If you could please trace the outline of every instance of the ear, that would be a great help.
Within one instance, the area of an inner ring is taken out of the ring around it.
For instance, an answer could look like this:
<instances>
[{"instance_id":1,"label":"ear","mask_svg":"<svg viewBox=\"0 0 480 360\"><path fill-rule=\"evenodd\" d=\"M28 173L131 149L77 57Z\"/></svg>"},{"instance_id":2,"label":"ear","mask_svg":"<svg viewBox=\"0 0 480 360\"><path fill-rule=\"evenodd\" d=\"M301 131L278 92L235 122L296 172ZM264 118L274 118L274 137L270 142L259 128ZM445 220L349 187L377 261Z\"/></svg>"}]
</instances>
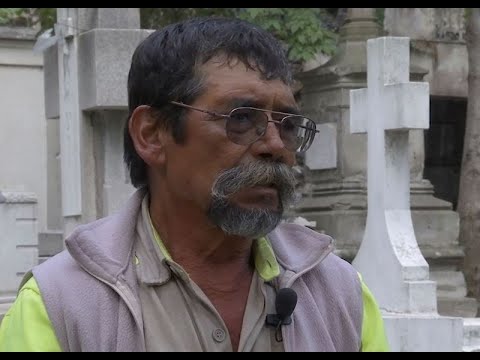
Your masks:
<instances>
[{"instance_id":1,"label":"ear","mask_svg":"<svg viewBox=\"0 0 480 360\"><path fill-rule=\"evenodd\" d=\"M158 119L154 117L151 107L145 105L141 105L134 110L129 121L129 132L133 142L137 154L143 159L145 163L152 167L157 167L165 164L165 147L167 139L167 133L158 126Z\"/></svg>"}]
</instances>

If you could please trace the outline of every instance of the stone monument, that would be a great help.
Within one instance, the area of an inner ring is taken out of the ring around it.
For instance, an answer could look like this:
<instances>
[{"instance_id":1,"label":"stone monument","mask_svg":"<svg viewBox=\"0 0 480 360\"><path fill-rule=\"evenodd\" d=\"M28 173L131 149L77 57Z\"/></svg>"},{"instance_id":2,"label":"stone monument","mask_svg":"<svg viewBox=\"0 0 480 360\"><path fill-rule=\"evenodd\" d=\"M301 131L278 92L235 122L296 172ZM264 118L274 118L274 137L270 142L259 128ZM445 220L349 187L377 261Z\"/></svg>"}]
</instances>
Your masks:
<instances>
[{"instance_id":1,"label":"stone monument","mask_svg":"<svg viewBox=\"0 0 480 360\"><path fill-rule=\"evenodd\" d=\"M430 128L425 133L424 178L429 179L434 186L435 197L445 201L432 203L438 209L443 204L442 217L446 227L450 223L448 236L455 240L458 233L457 221L451 214L457 203L467 104L467 77L468 73L467 52L465 41L465 8L386 8L384 25L386 33L390 36L410 37L411 64L417 64L429 71L422 80L430 82ZM467 292L465 280L461 271L463 260L457 241L448 241L447 237L437 237L432 233L428 242L438 244L428 253L436 255L428 259L431 266L431 275L438 283L438 304L440 313L468 317L476 316L477 303L475 299L466 297ZM439 211L432 214L441 214Z\"/></svg>"},{"instance_id":2,"label":"stone monument","mask_svg":"<svg viewBox=\"0 0 480 360\"><path fill-rule=\"evenodd\" d=\"M37 199L34 193L22 192L14 192L0 191L0 300L0 322L15 298L20 282L24 274L31 268L36 265L38 260L37 237Z\"/></svg>"},{"instance_id":3,"label":"stone monument","mask_svg":"<svg viewBox=\"0 0 480 360\"><path fill-rule=\"evenodd\" d=\"M437 312L436 282L429 280L429 266L419 249L416 239L410 209L409 131L413 129L426 129L429 124L429 83L409 82L409 38L385 37L367 41L368 52L367 89L351 90L350 95L350 132L355 133L368 133L368 209L367 224L361 245L353 262L376 297L383 312L388 337L392 351L461 351L463 339L463 321L459 318L439 316Z\"/></svg>"},{"instance_id":4,"label":"stone monument","mask_svg":"<svg viewBox=\"0 0 480 360\"><path fill-rule=\"evenodd\" d=\"M58 8L55 31L59 43L44 52L45 63L46 115L50 119L49 142L53 148L49 153L49 185L61 186L61 194L52 191L49 195L49 203L55 205L48 208L52 226L51 231L40 236L42 258L54 255L62 246L62 241L77 225L98 219L115 211L134 190L123 163L123 128L127 115L127 79L131 58L136 47L152 30L140 30L139 8ZM54 157L55 151L59 152L60 162ZM57 175L62 179L60 184Z\"/></svg>"},{"instance_id":5,"label":"stone monument","mask_svg":"<svg viewBox=\"0 0 480 360\"><path fill-rule=\"evenodd\" d=\"M37 263L37 231L45 226L46 204L46 191L45 168L46 156L45 121L43 105L43 78L42 74L43 58L32 52L36 31L29 28L0 26L0 101L0 322L15 297L23 274Z\"/></svg>"},{"instance_id":6,"label":"stone monument","mask_svg":"<svg viewBox=\"0 0 480 360\"><path fill-rule=\"evenodd\" d=\"M337 254L349 261L353 259L363 238L366 223L367 207L366 180L367 175L366 146L366 135L351 135L349 119L350 113L349 90L366 87L366 40L381 35L381 30L375 19L375 11L371 8L349 8L346 21L341 29L339 48L334 57L318 68L303 73L298 77L303 84L301 99L303 111L319 123L320 132L304 159L307 185L303 194L303 199L298 208L298 214L317 224L316 230L326 232L336 239ZM462 260L463 253L458 241L458 214L452 210L452 204L434 197L432 184L423 178L425 156L424 129L415 129L410 131L408 151L409 156L411 207L414 231L423 255L429 263L432 276L442 284L438 301L441 309L446 314L469 316L476 311L476 305L466 297L461 285L463 277L455 264ZM409 79L420 82L429 72L425 69L414 64L409 69Z\"/></svg>"}]
</instances>

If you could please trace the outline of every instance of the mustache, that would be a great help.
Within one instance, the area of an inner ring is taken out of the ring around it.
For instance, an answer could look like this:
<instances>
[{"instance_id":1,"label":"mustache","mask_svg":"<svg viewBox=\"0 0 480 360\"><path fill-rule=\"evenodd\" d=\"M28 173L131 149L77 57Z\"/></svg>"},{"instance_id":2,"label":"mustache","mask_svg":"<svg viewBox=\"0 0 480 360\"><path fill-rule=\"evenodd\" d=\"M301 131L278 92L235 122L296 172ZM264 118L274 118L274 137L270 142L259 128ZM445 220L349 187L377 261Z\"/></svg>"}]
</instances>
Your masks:
<instances>
[{"instance_id":1,"label":"mustache","mask_svg":"<svg viewBox=\"0 0 480 360\"><path fill-rule=\"evenodd\" d=\"M293 198L297 181L293 168L281 162L257 160L228 169L220 173L212 187L212 195L217 198L225 198L245 188L257 186L272 186L276 188L279 193L281 200L289 202Z\"/></svg>"}]
</instances>

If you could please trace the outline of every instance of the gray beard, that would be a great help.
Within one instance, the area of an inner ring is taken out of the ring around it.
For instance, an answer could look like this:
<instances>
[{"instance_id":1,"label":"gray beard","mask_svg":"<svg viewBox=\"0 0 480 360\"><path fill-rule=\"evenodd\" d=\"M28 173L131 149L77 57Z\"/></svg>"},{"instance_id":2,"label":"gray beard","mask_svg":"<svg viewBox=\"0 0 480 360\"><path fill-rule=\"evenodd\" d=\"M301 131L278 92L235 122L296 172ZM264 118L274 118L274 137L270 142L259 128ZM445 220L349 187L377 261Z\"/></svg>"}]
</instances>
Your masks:
<instances>
[{"instance_id":1,"label":"gray beard","mask_svg":"<svg viewBox=\"0 0 480 360\"><path fill-rule=\"evenodd\" d=\"M256 161L251 163L223 171L217 178L212 188L211 202L207 214L211 222L219 227L227 234L253 239L264 236L273 230L281 221L284 210L295 198L295 190L296 180L294 172L291 167L279 162L265 161ZM236 205L230 200L230 196L245 188L257 186L268 186L271 185L276 186L279 198L279 210L255 208L246 208Z\"/></svg>"},{"instance_id":2,"label":"gray beard","mask_svg":"<svg viewBox=\"0 0 480 360\"><path fill-rule=\"evenodd\" d=\"M227 199L219 198L213 198L208 213L208 217L213 223L221 228L226 234L239 236L251 239L255 239L264 236L270 232L278 225L282 218L283 213L283 209L278 211L255 208L248 209L236 205Z\"/></svg>"}]
</instances>

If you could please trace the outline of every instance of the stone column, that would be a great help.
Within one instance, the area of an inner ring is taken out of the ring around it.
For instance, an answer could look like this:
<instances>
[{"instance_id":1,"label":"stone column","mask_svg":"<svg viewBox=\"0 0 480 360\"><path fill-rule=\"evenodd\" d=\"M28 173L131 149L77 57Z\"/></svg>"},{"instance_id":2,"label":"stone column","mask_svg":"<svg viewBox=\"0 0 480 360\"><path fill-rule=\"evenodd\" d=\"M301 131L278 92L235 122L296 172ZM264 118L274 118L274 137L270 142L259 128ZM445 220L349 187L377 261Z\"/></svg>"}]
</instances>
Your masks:
<instances>
[{"instance_id":1,"label":"stone column","mask_svg":"<svg viewBox=\"0 0 480 360\"><path fill-rule=\"evenodd\" d=\"M68 236L76 226L106 216L117 209L133 190L122 161L123 147L123 127L127 114L127 78L132 54L136 47L151 31L139 29L140 25L139 8L112 9L106 8L66 8L57 10L57 20L56 33L59 38L58 46L45 51L45 59L50 58L46 66L46 87L49 91L46 95L47 114L50 119L59 118L58 134L60 147L61 201L62 227L60 237ZM54 126L51 132L55 133Z\"/></svg>"}]
</instances>

